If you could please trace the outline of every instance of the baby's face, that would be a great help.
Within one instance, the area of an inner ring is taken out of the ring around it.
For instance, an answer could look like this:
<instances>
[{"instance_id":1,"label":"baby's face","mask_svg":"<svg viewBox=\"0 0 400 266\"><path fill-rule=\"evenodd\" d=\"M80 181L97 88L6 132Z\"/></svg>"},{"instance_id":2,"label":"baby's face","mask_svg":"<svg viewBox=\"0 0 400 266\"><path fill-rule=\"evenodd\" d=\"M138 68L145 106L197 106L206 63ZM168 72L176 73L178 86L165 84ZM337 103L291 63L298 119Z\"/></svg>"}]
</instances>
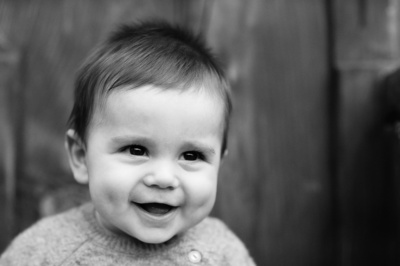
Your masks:
<instances>
[{"instance_id":1,"label":"baby's face","mask_svg":"<svg viewBox=\"0 0 400 266\"><path fill-rule=\"evenodd\" d=\"M97 218L103 227L117 233L125 233L147 243L161 243L197 224L209 214L215 202L223 129L223 106L220 99L216 99L204 92L192 91L162 90L156 87L146 86L136 89L121 89L113 91L108 97L104 110L96 111L88 133L86 155L86 162L90 192L95 206Z\"/></svg>"}]
</instances>

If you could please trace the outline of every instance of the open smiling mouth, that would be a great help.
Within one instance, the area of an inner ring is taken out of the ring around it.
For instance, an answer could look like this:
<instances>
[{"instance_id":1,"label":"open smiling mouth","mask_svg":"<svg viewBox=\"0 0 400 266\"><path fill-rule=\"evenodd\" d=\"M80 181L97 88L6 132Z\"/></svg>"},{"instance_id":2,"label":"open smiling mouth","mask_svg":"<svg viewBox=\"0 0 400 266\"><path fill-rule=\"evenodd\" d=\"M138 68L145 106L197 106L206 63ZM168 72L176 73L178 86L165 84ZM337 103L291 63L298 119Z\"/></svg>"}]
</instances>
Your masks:
<instances>
[{"instance_id":1,"label":"open smiling mouth","mask_svg":"<svg viewBox=\"0 0 400 266\"><path fill-rule=\"evenodd\" d=\"M172 211L176 209L176 207L165 204L159 203L146 203L144 204L134 203L143 210L153 215L157 215L159 216L167 214Z\"/></svg>"}]
</instances>

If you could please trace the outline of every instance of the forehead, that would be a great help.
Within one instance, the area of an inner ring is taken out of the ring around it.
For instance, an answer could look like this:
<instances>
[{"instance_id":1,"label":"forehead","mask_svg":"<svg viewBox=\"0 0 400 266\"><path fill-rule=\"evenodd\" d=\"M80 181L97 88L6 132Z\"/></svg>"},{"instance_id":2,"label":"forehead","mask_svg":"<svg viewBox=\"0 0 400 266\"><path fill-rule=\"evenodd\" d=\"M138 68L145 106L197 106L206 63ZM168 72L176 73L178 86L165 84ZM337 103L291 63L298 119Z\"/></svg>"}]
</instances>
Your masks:
<instances>
[{"instance_id":1,"label":"forehead","mask_svg":"<svg viewBox=\"0 0 400 266\"><path fill-rule=\"evenodd\" d=\"M154 126L160 126L164 128L171 128L172 132L176 128L184 129L185 133L195 135L202 132L215 130L215 134L221 135L224 128L224 103L222 99L204 89L198 88L190 88L186 90L170 89L165 89L149 85L132 89L127 87L112 90L104 100L101 108L96 108L94 114L92 122L92 126L97 126L106 125L115 130L116 127L129 129L139 123L144 130L155 130ZM147 124L151 123L156 125Z\"/></svg>"}]
</instances>

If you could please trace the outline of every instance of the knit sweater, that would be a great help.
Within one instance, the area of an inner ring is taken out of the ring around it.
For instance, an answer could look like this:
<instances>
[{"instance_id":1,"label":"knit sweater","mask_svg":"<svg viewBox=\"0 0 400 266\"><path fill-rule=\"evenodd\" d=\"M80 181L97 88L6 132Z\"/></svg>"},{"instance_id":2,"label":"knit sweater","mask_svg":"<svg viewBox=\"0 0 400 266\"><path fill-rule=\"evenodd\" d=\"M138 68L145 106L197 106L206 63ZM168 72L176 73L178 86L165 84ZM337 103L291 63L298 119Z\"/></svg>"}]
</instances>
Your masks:
<instances>
[{"instance_id":1,"label":"knit sweater","mask_svg":"<svg viewBox=\"0 0 400 266\"><path fill-rule=\"evenodd\" d=\"M0 266L16 265L20 266L27 265L44 265L94 265L98 266L107 265L155 265L159 266L168 265L236 265L240 266L255 265L242 242L219 220L215 218L206 218L200 223L183 234L175 237L162 244L146 244L128 236L116 235L105 230L96 222L93 205L89 203L61 214L42 219L34 225L23 232L13 241L0 258Z\"/></svg>"}]
</instances>

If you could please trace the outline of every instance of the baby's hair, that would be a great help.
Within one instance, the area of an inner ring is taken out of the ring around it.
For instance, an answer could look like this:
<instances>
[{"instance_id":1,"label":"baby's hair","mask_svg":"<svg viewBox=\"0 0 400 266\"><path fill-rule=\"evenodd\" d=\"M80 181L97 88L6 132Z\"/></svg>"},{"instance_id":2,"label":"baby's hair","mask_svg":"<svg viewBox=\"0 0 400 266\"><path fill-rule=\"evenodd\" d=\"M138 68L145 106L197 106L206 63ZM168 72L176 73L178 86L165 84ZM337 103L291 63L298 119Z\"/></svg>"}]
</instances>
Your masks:
<instances>
[{"instance_id":1,"label":"baby's hair","mask_svg":"<svg viewBox=\"0 0 400 266\"><path fill-rule=\"evenodd\" d=\"M225 151L227 144L227 135L230 115L232 107L229 84L222 69L214 56L204 43L200 36L196 36L181 27L172 25L161 21L122 25L91 54L78 71L75 86L74 105L67 125L73 129L83 142L86 142L87 129L90 123L96 105L100 105L108 93L114 89L123 87L136 88L146 85L152 85L166 89L178 89L183 90L194 88L208 92L212 96L220 98L225 106L224 111L224 132L222 148L222 155Z\"/></svg>"}]
</instances>

